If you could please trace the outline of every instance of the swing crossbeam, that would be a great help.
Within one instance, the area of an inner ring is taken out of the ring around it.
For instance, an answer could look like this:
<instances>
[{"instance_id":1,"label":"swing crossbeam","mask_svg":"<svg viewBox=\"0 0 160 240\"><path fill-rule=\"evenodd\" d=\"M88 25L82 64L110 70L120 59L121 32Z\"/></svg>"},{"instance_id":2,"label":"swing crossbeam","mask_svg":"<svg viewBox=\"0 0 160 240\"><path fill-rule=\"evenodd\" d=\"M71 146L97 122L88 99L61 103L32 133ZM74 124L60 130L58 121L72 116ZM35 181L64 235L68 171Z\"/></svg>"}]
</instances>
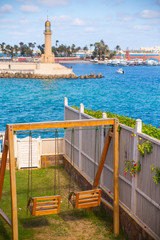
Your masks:
<instances>
[{"instance_id":1,"label":"swing crossbeam","mask_svg":"<svg viewBox=\"0 0 160 240\"><path fill-rule=\"evenodd\" d=\"M53 195L55 196L50 196L38 197L30 198L28 202L27 206L32 216L38 216L43 215L56 214L60 212L61 198L61 196L59 195Z\"/></svg>"},{"instance_id":2,"label":"swing crossbeam","mask_svg":"<svg viewBox=\"0 0 160 240\"><path fill-rule=\"evenodd\" d=\"M75 209L88 208L92 207L96 207L100 205L101 201L101 191L100 189L96 189L94 190L90 190L86 191L78 192L77 193L71 192L69 196L69 200Z\"/></svg>"}]
</instances>

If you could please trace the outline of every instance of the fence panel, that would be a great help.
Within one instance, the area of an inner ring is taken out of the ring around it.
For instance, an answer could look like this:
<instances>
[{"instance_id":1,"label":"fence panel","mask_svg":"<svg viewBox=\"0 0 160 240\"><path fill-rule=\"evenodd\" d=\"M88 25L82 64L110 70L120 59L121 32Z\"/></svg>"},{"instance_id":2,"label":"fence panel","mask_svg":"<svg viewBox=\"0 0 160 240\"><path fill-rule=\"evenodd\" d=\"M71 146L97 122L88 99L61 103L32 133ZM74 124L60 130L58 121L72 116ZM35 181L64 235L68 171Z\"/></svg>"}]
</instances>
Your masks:
<instances>
[{"instance_id":1,"label":"fence panel","mask_svg":"<svg viewBox=\"0 0 160 240\"><path fill-rule=\"evenodd\" d=\"M60 154L64 154L64 140L63 138L59 138L55 140L55 138L48 138L40 140L42 141L42 155L51 155Z\"/></svg>"},{"instance_id":2,"label":"fence panel","mask_svg":"<svg viewBox=\"0 0 160 240\"><path fill-rule=\"evenodd\" d=\"M139 124L140 120L136 121L137 126L136 129L131 128L124 125L120 123L121 129L119 139L119 194L120 202L141 222L154 234L156 239L160 239L160 184L155 184L152 179L154 174L152 173L150 168L151 164L155 164L155 167L160 167L160 141L152 138L145 134L141 133L141 126L139 129ZM96 144L96 137L95 130L87 130L83 131L79 136L79 147L78 144L76 146L79 151L79 160L81 160L82 164L80 169L88 176L90 180L94 179L95 174L103 147L107 131L108 130L100 130L98 136L99 140ZM113 193L113 139L111 142L104 166L103 171L101 178L101 185L112 193ZM141 171L135 175L135 177L131 178L130 169L126 175L125 174L124 162L127 161L132 161L130 160L141 161ZM142 158L139 153L137 148L138 142L140 142L139 138L141 138L141 143L148 140L152 143L153 149L151 154L146 154ZM70 112L65 107L67 119L93 119L92 117L80 112L69 114L73 111L70 107ZM70 144L69 141L66 144L67 155L69 153L69 148ZM95 152L98 152L98 156L95 157ZM97 147L95 150L95 145Z\"/></svg>"}]
</instances>

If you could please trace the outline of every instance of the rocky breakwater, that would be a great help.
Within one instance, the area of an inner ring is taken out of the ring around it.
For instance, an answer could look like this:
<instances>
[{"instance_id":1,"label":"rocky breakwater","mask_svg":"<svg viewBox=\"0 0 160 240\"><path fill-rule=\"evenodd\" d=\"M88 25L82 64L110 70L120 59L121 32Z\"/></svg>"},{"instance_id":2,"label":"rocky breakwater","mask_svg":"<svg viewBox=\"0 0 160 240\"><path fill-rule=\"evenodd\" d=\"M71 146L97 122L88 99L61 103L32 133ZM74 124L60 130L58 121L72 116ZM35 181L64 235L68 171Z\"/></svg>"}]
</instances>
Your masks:
<instances>
[{"instance_id":1,"label":"rocky breakwater","mask_svg":"<svg viewBox=\"0 0 160 240\"><path fill-rule=\"evenodd\" d=\"M103 77L101 73L100 73L97 75L96 75L93 73L89 74L91 75L86 75L82 76L84 75L76 76L75 74L71 74L55 75L44 75L28 73L10 73L6 72L4 73L0 73L0 78L16 78L33 79L90 79L101 78Z\"/></svg>"}]
</instances>

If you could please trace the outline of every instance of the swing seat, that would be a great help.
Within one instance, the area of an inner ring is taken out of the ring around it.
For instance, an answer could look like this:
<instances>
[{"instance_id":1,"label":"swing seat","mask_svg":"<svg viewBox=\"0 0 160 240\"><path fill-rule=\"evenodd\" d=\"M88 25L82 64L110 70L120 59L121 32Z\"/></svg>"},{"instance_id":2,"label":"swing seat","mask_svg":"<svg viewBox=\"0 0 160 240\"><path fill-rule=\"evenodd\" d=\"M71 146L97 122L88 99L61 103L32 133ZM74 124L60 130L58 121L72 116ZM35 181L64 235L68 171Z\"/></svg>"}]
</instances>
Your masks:
<instances>
[{"instance_id":1,"label":"swing seat","mask_svg":"<svg viewBox=\"0 0 160 240\"><path fill-rule=\"evenodd\" d=\"M56 214L60 212L61 197L60 195L56 195L54 196L50 196L38 197L30 198L28 202L27 207L29 210L32 216L38 216L43 215Z\"/></svg>"},{"instance_id":2,"label":"swing seat","mask_svg":"<svg viewBox=\"0 0 160 240\"><path fill-rule=\"evenodd\" d=\"M101 190L99 189L94 189L96 190L91 190L79 192L77 193L71 192L69 196L69 200L75 209L87 208L99 206L101 202Z\"/></svg>"}]
</instances>

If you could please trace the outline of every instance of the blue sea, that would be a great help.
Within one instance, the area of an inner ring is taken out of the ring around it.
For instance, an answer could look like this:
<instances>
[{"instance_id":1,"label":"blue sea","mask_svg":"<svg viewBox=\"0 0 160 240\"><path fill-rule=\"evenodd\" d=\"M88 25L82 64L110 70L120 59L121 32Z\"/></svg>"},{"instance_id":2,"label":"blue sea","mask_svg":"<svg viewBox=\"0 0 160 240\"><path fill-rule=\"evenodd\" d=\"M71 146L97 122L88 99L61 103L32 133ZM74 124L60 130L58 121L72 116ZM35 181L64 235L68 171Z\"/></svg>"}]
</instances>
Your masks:
<instances>
[{"instance_id":1,"label":"blue sea","mask_svg":"<svg viewBox=\"0 0 160 240\"><path fill-rule=\"evenodd\" d=\"M73 72L77 75L83 75L93 73L98 74L100 71L105 78L99 79L83 79L71 80L65 79L51 80L29 79L0 79L0 131L5 131L5 125L9 123L20 123L64 120L64 97L67 97L70 106L84 104L85 108L96 110L109 111L120 115L124 115L132 118L141 119L144 123L153 125L157 127L160 125L160 66L154 66L150 67L144 66L126 67L124 68L125 74L120 74L116 73L118 67L96 64L66 64L66 66L73 68Z\"/></svg>"}]
</instances>

